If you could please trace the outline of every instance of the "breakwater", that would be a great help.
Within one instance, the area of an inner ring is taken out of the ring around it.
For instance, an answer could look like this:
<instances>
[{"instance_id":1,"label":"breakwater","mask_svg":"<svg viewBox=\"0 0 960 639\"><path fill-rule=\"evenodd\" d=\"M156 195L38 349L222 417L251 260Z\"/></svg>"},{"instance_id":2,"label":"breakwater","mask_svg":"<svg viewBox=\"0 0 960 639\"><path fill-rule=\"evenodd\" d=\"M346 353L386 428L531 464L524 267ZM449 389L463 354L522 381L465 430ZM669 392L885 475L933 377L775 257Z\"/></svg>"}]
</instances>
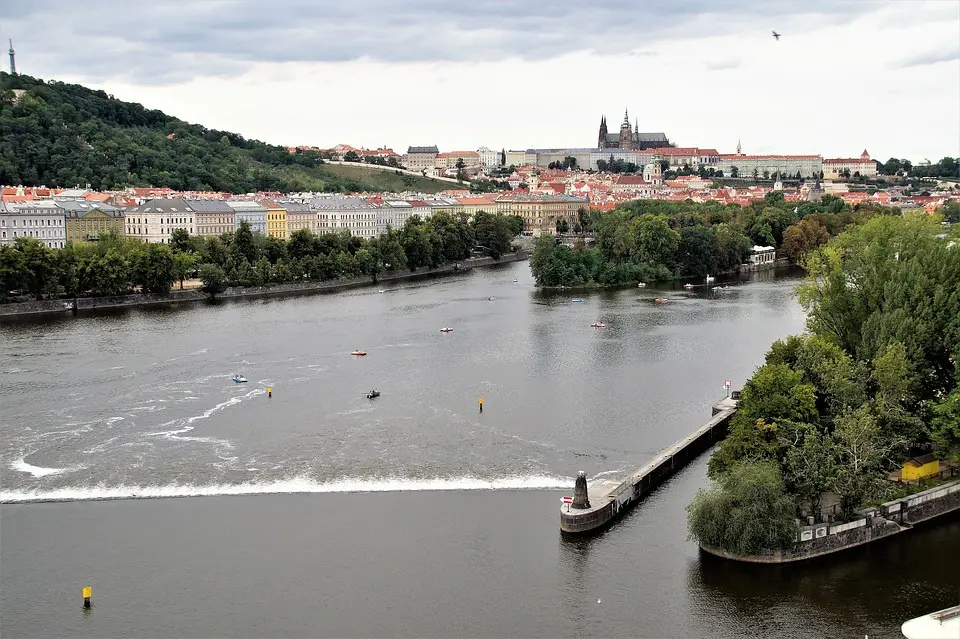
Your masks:
<instances>
[{"instance_id":1,"label":"breakwater","mask_svg":"<svg viewBox=\"0 0 960 639\"><path fill-rule=\"evenodd\" d=\"M620 481L604 480L593 482L589 487L584 473L580 472L576 480L573 503L560 506L560 529L563 534L573 536L594 534L609 526L660 484L726 435L731 419L736 412L736 402L740 394L735 391L730 396L713 407L713 416L708 422L686 437L663 450L658 456L636 471Z\"/></svg>"},{"instance_id":2,"label":"breakwater","mask_svg":"<svg viewBox=\"0 0 960 639\"><path fill-rule=\"evenodd\" d=\"M370 276L340 279L321 282L314 281L289 283L258 287L232 287L217 295L217 300L226 299L258 298L325 293L332 293L353 289L373 286L379 283L422 279L465 272L473 268L529 260L529 253L522 251L505 255L497 260L489 257L467 259L459 263L411 272L402 272L381 274L375 283ZM111 297L82 297L76 299L76 311L80 312L100 309L182 304L210 301L209 294L196 290L173 290L167 295L135 294ZM74 299L58 299L0 304L0 317L59 315L74 311Z\"/></svg>"},{"instance_id":3,"label":"breakwater","mask_svg":"<svg viewBox=\"0 0 960 639\"><path fill-rule=\"evenodd\" d=\"M795 545L791 549L770 551L757 555L738 555L700 544L703 550L711 554L733 560L751 563L786 563L805 560L849 549L909 531L916 525L960 509L960 479L928 490L884 503L877 508L870 508L859 511L856 519L842 523L821 523L800 527Z\"/></svg>"}]
</instances>

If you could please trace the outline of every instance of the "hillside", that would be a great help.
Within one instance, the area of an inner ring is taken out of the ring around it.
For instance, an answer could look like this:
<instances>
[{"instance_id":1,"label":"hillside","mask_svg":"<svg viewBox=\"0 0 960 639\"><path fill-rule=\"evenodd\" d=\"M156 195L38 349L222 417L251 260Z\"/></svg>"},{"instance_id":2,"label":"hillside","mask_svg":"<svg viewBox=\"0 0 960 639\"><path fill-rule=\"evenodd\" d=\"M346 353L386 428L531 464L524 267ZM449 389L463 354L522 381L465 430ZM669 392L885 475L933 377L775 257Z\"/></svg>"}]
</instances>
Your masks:
<instances>
[{"instance_id":1,"label":"hillside","mask_svg":"<svg viewBox=\"0 0 960 639\"><path fill-rule=\"evenodd\" d=\"M435 193L445 190L462 188L467 189L469 185L459 186L453 183L440 181L425 177L399 173L389 167L358 163L349 165L327 164L323 166L323 171L348 181L355 181L372 185L374 191L398 192L405 191L414 191L426 193Z\"/></svg>"},{"instance_id":2,"label":"hillside","mask_svg":"<svg viewBox=\"0 0 960 639\"><path fill-rule=\"evenodd\" d=\"M112 98L104 92L56 81L45 82L29 76L0 73L0 184L42 185L64 187L89 184L93 189L110 189L134 186L162 186L182 190L209 190L243 193L261 190L296 191L370 191L417 188L434 193L450 185L425 178L406 177L369 170L341 171L339 167L324 166L318 154L311 152L290 153L283 147L246 139L239 134L216 130L183 121L162 112Z\"/></svg>"}]
</instances>

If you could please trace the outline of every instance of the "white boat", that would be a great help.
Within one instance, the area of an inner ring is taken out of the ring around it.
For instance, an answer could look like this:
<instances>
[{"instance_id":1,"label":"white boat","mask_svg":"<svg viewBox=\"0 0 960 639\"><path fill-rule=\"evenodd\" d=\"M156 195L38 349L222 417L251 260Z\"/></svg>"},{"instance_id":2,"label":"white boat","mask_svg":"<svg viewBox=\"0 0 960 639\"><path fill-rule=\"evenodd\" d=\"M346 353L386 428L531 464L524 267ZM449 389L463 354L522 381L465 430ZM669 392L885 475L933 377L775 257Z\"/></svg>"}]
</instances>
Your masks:
<instances>
[{"instance_id":1,"label":"white boat","mask_svg":"<svg viewBox=\"0 0 960 639\"><path fill-rule=\"evenodd\" d=\"M639 287L637 288L643 288L647 285L646 284L645 282L639 282L637 286Z\"/></svg>"},{"instance_id":2,"label":"white boat","mask_svg":"<svg viewBox=\"0 0 960 639\"><path fill-rule=\"evenodd\" d=\"M514 283L517 283L518 281L517 277L516 279L515 277L513 280Z\"/></svg>"},{"instance_id":3,"label":"white boat","mask_svg":"<svg viewBox=\"0 0 960 639\"><path fill-rule=\"evenodd\" d=\"M236 383L246 383L249 381L242 375L238 374L233 376L232 380Z\"/></svg>"},{"instance_id":4,"label":"white boat","mask_svg":"<svg viewBox=\"0 0 960 639\"><path fill-rule=\"evenodd\" d=\"M444 327L440 329L440 332L445 333L453 332L454 329L450 327Z\"/></svg>"},{"instance_id":5,"label":"white boat","mask_svg":"<svg viewBox=\"0 0 960 639\"><path fill-rule=\"evenodd\" d=\"M900 632L908 639L955 639L960 636L960 605L958 605L903 622Z\"/></svg>"},{"instance_id":6,"label":"white boat","mask_svg":"<svg viewBox=\"0 0 960 639\"><path fill-rule=\"evenodd\" d=\"M575 298L571 300L571 301L575 303L583 303L584 301L584 299L580 298Z\"/></svg>"},{"instance_id":7,"label":"white boat","mask_svg":"<svg viewBox=\"0 0 960 639\"><path fill-rule=\"evenodd\" d=\"M688 289L693 289L694 287L694 285L690 283L688 283L683 285L683 288Z\"/></svg>"},{"instance_id":8,"label":"white boat","mask_svg":"<svg viewBox=\"0 0 960 639\"><path fill-rule=\"evenodd\" d=\"M715 278L713 276L707 275L705 281L707 282L711 282L715 281Z\"/></svg>"},{"instance_id":9,"label":"white boat","mask_svg":"<svg viewBox=\"0 0 960 639\"><path fill-rule=\"evenodd\" d=\"M597 321L599 322L592 323L590 327L599 328L604 328L605 324L602 322Z\"/></svg>"}]
</instances>

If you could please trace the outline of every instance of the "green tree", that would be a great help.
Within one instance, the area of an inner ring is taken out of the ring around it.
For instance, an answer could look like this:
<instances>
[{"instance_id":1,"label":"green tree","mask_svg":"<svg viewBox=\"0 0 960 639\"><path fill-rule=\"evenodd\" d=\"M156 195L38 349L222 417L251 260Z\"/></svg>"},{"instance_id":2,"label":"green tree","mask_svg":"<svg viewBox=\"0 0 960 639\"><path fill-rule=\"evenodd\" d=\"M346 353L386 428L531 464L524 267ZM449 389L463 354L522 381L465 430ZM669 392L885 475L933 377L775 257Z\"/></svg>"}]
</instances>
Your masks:
<instances>
[{"instance_id":1,"label":"green tree","mask_svg":"<svg viewBox=\"0 0 960 639\"><path fill-rule=\"evenodd\" d=\"M39 300L57 284L57 274L55 253L44 244L35 238L27 238L19 237L14 242L14 247L20 254L21 273L23 278L21 287Z\"/></svg>"},{"instance_id":2,"label":"green tree","mask_svg":"<svg viewBox=\"0 0 960 639\"><path fill-rule=\"evenodd\" d=\"M180 252L173 252L173 264L175 280L179 281L180 289L183 290L184 286L184 280L187 279L194 270L199 262L198 256L191 252L186 253Z\"/></svg>"},{"instance_id":3,"label":"green tree","mask_svg":"<svg viewBox=\"0 0 960 639\"><path fill-rule=\"evenodd\" d=\"M233 254L236 259L246 261L251 264L255 264L259 260L259 255L251 227L247 220L241 220L235 231L232 244Z\"/></svg>"},{"instance_id":4,"label":"green tree","mask_svg":"<svg viewBox=\"0 0 960 639\"><path fill-rule=\"evenodd\" d=\"M795 544L799 531L795 521L794 502L785 490L784 483L777 466L771 463L738 464L710 490L700 490L687 509L688 524L691 538L703 545L739 555L756 555L765 551L788 550Z\"/></svg>"},{"instance_id":5,"label":"green tree","mask_svg":"<svg viewBox=\"0 0 960 639\"><path fill-rule=\"evenodd\" d=\"M168 245L151 243L140 246L132 255L132 282L141 287L143 292L158 295L167 295L176 279L173 254Z\"/></svg>"},{"instance_id":6,"label":"green tree","mask_svg":"<svg viewBox=\"0 0 960 639\"><path fill-rule=\"evenodd\" d=\"M26 281L26 276L23 255L21 251L9 245L2 245L0 248L0 302L6 302L10 297L11 292L20 288L22 284Z\"/></svg>"},{"instance_id":7,"label":"green tree","mask_svg":"<svg viewBox=\"0 0 960 639\"><path fill-rule=\"evenodd\" d=\"M223 270L218 264L207 263L200 266L199 274L203 284L203 290L213 299L219 294L226 290L226 276Z\"/></svg>"},{"instance_id":8,"label":"green tree","mask_svg":"<svg viewBox=\"0 0 960 639\"><path fill-rule=\"evenodd\" d=\"M719 247L716 235L712 230L704 227L694 226L681 229L681 238L678 250L679 268L684 275L702 277L716 271L717 259Z\"/></svg>"}]
</instances>

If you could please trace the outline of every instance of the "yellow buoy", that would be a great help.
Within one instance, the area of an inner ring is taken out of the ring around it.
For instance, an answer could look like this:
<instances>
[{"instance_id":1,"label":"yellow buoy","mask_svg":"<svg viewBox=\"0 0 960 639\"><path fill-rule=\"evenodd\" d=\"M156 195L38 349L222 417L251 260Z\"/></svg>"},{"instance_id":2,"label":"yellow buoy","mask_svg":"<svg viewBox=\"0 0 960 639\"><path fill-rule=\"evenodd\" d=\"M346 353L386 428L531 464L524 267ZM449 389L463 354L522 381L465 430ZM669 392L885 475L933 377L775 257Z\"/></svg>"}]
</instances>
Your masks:
<instances>
[{"instance_id":1,"label":"yellow buoy","mask_svg":"<svg viewBox=\"0 0 960 639\"><path fill-rule=\"evenodd\" d=\"M272 387L268 387L267 389L268 397L272 397Z\"/></svg>"},{"instance_id":2,"label":"yellow buoy","mask_svg":"<svg viewBox=\"0 0 960 639\"><path fill-rule=\"evenodd\" d=\"M91 608L92 586L85 586L82 590L84 602L84 608Z\"/></svg>"}]
</instances>

